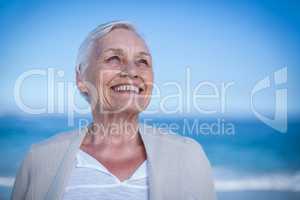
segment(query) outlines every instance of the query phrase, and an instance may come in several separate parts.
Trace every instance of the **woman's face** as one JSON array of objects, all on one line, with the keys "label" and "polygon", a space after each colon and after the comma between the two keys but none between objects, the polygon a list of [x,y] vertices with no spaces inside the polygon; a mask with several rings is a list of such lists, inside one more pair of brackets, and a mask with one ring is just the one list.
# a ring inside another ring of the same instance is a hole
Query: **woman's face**
[{"label": "woman's face", "polygon": [[153,79],[152,60],[148,49],[144,41],[135,33],[133,31],[121,28],[116,28],[96,42],[91,56],[90,65],[87,69],[86,74],[86,79],[95,89],[88,92],[93,95],[95,108],[102,112],[121,112],[126,111],[138,113],[142,111],[146,108],[150,101],[151,96]]}]

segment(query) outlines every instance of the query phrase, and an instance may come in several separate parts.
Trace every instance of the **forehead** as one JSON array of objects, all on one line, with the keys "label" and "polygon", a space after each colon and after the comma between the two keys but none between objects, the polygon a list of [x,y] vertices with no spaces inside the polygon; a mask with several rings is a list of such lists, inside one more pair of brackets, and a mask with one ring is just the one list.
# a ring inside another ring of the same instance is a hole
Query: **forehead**
[{"label": "forehead", "polygon": [[147,46],[143,39],[136,33],[131,30],[126,29],[122,28],[116,28],[97,41],[97,47],[98,51],[101,51],[99,53],[111,48],[116,49],[121,49],[124,51],[130,51],[138,53],[139,52],[144,52],[149,53],[148,47]]}]

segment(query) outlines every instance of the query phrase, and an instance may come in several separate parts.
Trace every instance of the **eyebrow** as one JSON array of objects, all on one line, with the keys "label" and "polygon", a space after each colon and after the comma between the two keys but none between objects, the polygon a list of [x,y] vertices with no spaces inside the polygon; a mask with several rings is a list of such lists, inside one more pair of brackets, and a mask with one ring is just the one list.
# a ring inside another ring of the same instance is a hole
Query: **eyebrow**
[{"label": "eyebrow", "polygon": [[105,50],[104,49],[103,53],[111,51],[115,52],[121,54],[119,53],[123,53],[123,50],[119,48],[109,48]]},{"label": "eyebrow", "polygon": [[146,52],[139,52],[140,55],[142,55],[146,56],[151,57],[151,54],[150,54]]},{"label": "eyebrow", "polygon": [[[104,49],[103,53],[107,52],[112,51],[119,54],[123,54],[124,52],[122,49],[118,48],[109,48],[105,50]],[[137,54],[146,56],[151,57],[151,54],[150,54],[146,52],[142,51]]]}]

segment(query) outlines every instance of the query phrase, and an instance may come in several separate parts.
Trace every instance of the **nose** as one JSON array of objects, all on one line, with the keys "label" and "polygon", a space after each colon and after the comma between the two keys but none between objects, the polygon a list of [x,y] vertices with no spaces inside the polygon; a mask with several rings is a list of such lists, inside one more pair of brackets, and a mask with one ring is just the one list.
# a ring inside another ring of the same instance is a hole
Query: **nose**
[{"label": "nose", "polygon": [[137,68],[134,63],[127,63],[129,64],[125,65],[120,75],[123,76],[129,76],[131,78],[138,78],[138,72]]}]

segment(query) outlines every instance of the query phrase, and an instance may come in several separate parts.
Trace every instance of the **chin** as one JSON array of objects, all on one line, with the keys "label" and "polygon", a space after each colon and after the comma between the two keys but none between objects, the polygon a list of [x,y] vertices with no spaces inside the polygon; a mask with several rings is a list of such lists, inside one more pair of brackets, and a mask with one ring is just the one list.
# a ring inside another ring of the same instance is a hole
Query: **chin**
[{"label": "chin", "polygon": [[141,106],[131,105],[133,106],[129,105],[131,106],[125,105],[127,106],[122,105],[124,106],[117,106],[116,109],[112,109],[115,111],[113,112],[119,113],[117,112],[124,113],[137,114],[145,110],[145,106]]}]

